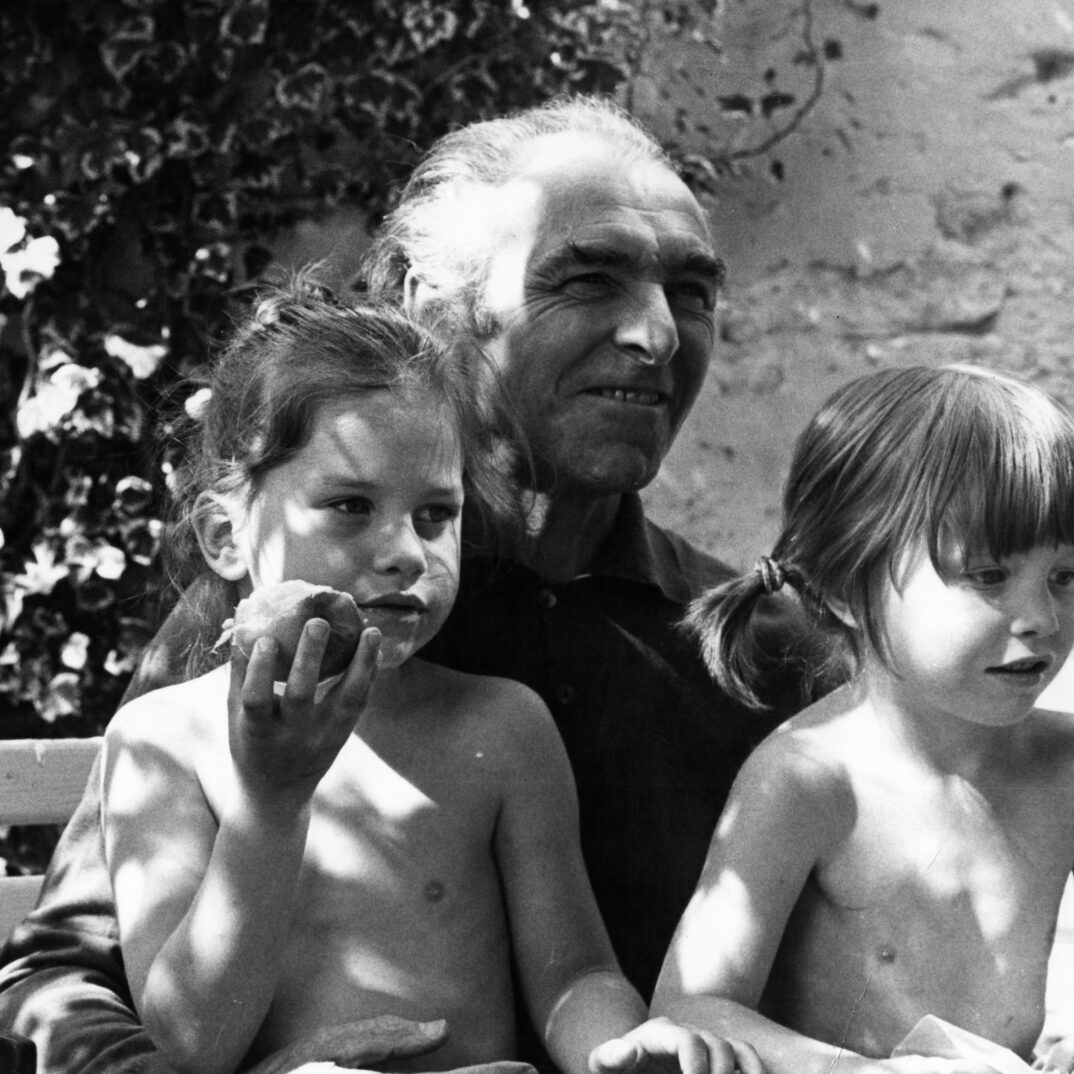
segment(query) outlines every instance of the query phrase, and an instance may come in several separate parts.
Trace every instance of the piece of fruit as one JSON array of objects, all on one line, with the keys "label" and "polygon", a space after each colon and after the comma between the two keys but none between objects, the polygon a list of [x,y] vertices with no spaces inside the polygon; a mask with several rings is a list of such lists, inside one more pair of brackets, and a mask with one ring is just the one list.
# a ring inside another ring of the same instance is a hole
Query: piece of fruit
[{"label": "piece of fruit", "polygon": [[362,630],[362,622],[353,597],[328,587],[313,585],[298,579],[256,589],[252,595],[239,602],[233,619],[225,622],[223,635],[217,645],[229,640],[248,658],[257,640],[264,636],[272,636],[279,646],[274,675],[277,680],[287,680],[305,622],[313,618],[325,619],[331,630],[321,664],[320,677],[325,678],[346,670],[353,656]]}]

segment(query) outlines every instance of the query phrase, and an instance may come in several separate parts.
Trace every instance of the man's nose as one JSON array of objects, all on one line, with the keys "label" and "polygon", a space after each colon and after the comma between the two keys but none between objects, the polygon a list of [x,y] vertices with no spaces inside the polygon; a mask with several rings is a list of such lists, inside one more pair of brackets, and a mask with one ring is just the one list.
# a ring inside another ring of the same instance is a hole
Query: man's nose
[{"label": "man's nose", "polygon": [[384,525],[377,535],[374,562],[376,572],[397,576],[403,587],[410,584],[424,573],[428,566],[424,545],[410,520],[406,520]]},{"label": "man's nose", "polygon": [[615,341],[619,348],[641,365],[663,365],[668,363],[679,349],[679,336],[676,322],[663,286],[657,282],[638,283],[624,298],[623,307],[615,334]]}]

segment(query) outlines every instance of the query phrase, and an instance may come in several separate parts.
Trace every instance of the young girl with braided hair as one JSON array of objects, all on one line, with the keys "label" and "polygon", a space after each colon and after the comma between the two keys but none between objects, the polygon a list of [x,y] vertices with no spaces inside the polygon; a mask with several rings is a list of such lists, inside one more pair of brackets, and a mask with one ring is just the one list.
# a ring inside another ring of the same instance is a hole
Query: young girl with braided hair
[{"label": "young girl with braided hair", "polygon": [[[1074,717],[1036,708],[1035,700],[1064,664],[1074,642],[1074,419],[1046,393],[1010,376],[975,367],[909,367],[866,375],[839,389],[822,407],[797,442],[783,499],[783,525],[773,552],[750,573],[702,598],[691,618],[722,687],[753,704],[758,666],[750,641],[751,619],[769,593],[795,596],[830,643],[831,660],[850,664],[850,681],[776,730],[745,763],[718,824],[698,886],[678,928],[657,986],[652,1010],[754,1045],[769,1074],[965,1074],[989,1068],[982,1056],[905,1054],[933,1048],[913,1043],[939,1027],[930,1020],[899,1046],[927,1015],[1030,1060],[1042,1028],[1047,967],[1062,891],[1074,863]],[[1038,1060],[1047,1069],[1072,1070],[1071,1041],[1059,1041]]]},{"label": "young girl with braided hair", "polygon": [[385,1017],[447,1024],[436,1051],[387,1064],[393,1070],[442,1070],[514,1058],[513,960],[522,999],[550,1056],[568,1074],[671,1068],[689,1074],[730,1074],[736,1053],[722,1041],[648,1017],[642,1000],[619,971],[582,866],[570,766],[551,717],[537,696],[519,684],[440,669],[415,655],[443,624],[456,594],[464,491],[493,481],[476,374],[435,337],[386,305],[337,303],[302,278],[262,302],[218,361],[192,449],[175,482],[188,542],[236,601],[313,583],[353,600],[364,628],[344,670],[326,677],[330,622],[316,611],[303,623],[288,668],[282,638],[270,631],[243,649],[238,612],[229,665],[136,699],[116,714],[103,746],[102,824],[125,968],[143,1025],[177,1072],[216,1073],[334,1068],[333,1038],[346,1045],[346,1026]]}]

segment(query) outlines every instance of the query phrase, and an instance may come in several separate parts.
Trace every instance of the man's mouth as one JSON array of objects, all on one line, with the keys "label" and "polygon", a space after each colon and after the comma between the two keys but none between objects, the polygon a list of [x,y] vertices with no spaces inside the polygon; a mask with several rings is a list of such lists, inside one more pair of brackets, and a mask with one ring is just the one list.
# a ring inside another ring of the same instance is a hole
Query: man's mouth
[{"label": "man's mouth", "polygon": [[661,393],[653,391],[633,389],[613,388],[596,388],[588,390],[588,394],[592,394],[611,400],[645,406],[657,406],[667,398]]}]

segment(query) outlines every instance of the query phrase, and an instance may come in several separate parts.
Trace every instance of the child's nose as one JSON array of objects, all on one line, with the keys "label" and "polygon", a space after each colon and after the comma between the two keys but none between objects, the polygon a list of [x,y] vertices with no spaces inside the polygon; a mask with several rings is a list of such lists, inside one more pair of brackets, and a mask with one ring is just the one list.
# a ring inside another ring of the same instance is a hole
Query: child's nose
[{"label": "child's nose", "polygon": [[1048,585],[1026,593],[1021,601],[1012,625],[1012,631],[1019,635],[1046,637],[1057,632],[1059,628],[1059,618],[1056,599],[1048,587]]},{"label": "child's nose", "polygon": [[374,560],[375,569],[382,573],[401,575],[404,587],[425,572],[427,565],[424,545],[410,522],[401,522],[383,527],[378,540]]}]

